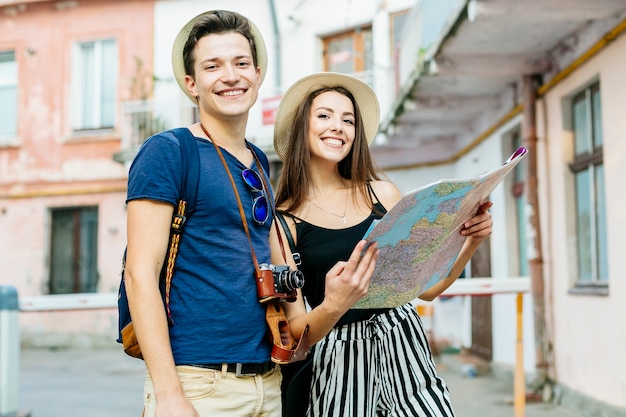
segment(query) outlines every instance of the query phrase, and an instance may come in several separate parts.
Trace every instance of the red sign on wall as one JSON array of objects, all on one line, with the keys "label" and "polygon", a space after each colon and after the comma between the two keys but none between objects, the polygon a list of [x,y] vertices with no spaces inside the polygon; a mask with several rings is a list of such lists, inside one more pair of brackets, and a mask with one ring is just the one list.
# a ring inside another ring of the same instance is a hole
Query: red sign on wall
[{"label": "red sign on wall", "polygon": [[270,125],[275,123],[276,114],[282,95],[272,97],[263,99],[262,100],[262,119],[263,125]]}]

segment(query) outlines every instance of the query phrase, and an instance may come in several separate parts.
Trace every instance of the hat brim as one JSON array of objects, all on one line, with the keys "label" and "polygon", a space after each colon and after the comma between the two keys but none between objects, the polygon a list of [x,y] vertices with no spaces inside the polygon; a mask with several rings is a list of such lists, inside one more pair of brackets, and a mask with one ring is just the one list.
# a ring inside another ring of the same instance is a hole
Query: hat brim
[{"label": "hat brim", "polygon": [[368,145],[372,143],[378,131],[380,120],[380,113],[378,100],[372,88],[364,82],[354,77],[345,74],[330,72],[323,72],[307,76],[294,83],[283,95],[276,114],[274,129],[274,148],[277,155],[281,160],[285,159],[292,138],[291,131],[295,115],[299,106],[308,94],[319,89],[329,87],[343,87],[352,93],[359,108]]},{"label": "hat brim", "polygon": [[[198,15],[185,24],[175,38],[172,49],[172,66],[174,75],[177,82],[182,91],[187,95],[195,105],[198,99],[190,94],[186,86],[185,79],[186,75],[184,66],[183,55],[183,49],[193,26],[205,15],[213,13],[213,11],[208,11]],[[260,69],[260,82],[262,83],[266,74],[268,61],[267,50],[262,35],[256,26],[248,19],[250,25],[250,29],[256,48],[256,64]]]}]

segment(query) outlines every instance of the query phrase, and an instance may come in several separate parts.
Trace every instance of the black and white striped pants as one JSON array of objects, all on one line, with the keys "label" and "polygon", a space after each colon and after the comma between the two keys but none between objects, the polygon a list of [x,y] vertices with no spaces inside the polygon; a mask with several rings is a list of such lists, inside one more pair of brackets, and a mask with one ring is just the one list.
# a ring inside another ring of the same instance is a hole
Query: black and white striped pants
[{"label": "black and white striped pants", "polygon": [[387,416],[454,417],[447,385],[438,375],[420,318],[412,304],[407,304],[365,321],[357,322],[334,328],[327,336],[315,346],[313,360],[313,375],[308,413],[309,417],[356,417]]}]

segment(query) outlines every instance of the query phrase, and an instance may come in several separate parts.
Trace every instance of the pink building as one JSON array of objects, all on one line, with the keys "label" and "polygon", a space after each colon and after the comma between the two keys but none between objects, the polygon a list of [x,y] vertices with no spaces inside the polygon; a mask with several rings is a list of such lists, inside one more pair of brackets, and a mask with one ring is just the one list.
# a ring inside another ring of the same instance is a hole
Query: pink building
[{"label": "pink building", "polygon": [[[0,231],[0,257],[3,267],[0,284],[16,286],[20,297],[81,292],[115,292],[119,283],[120,261],[125,242],[125,198],[127,171],[124,165],[113,160],[125,135],[123,111],[127,103],[149,99],[152,91],[153,29],[154,1],[142,0],[23,1],[0,1]],[[111,308],[102,310],[21,314],[20,321],[23,341],[28,344],[46,344],[46,334],[64,334],[58,343],[71,342],[75,335],[87,336],[98,333],[109,342],[117,313]]]}]

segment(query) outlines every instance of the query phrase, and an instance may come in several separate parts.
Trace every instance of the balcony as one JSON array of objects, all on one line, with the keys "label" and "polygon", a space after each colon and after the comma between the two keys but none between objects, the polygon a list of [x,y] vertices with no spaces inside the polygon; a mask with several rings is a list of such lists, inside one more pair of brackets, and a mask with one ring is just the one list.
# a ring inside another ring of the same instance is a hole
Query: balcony
[{"label": "balcony", "polygon": [[139,148],[145,140],[154,134],[166,129],[166,124],[156,113],[154,109],[154,102],[151,100],[139,100],[123,102],[121,106],[121,150],[113,156],[114,161],[124,164],[129,165],[136,155]]},{"label": "balcony", "polygon": [[574,63],[576,53],[583,53],[594,45],[592,40],[610,33],[620,22],[625,14],[623,1],[607,0],[568,0],[569,7],[556,10],[557,1],[465,0],[420,0],[414,8],[395,52],[392,107],[385,113],[380,129],[382,139],[371,149],[379,166],[384,169],[397,169],[450,162],[467,152],[493,128],[509,120],[519,110],[522,80],[525,75],[542,74],[545,82],[556,76],[557,71]]},{"label": "balcony", "polygon": [[[389,78],[387,82],[389,93],[389,106],[384,108],[380,128],[380,134],[372,148],[373,155],[379,167],[386,169],[418,165],[422,163],[447,159],[451,149],[455,149],[455,144],[448,138],[457,131],[452,129],[457,127],[451,123],[434,126],[433,131],[427,129],[433,124],[429,114],[422,115],[423,106],[419,106],[416,99],[420,91],[417,86],[429,71],[428,65],[437,54],[441,44],[447,33],[454,32],[460,12],[466,7],[467,0],[422,0],[417,2],[410,15],[398,42],[394,47],[393,70],[389,72]],[[417,125],[415,118],[424,117],[428,125]]]}]

